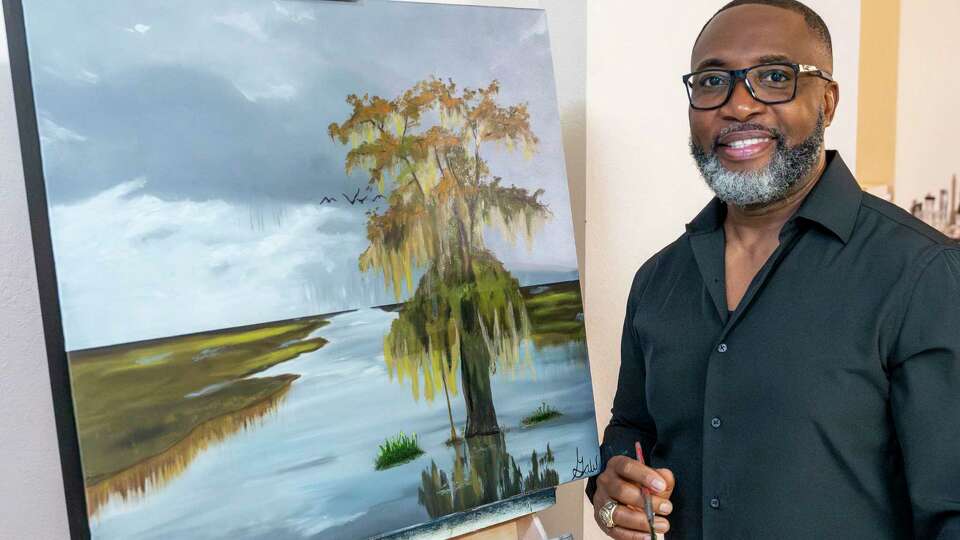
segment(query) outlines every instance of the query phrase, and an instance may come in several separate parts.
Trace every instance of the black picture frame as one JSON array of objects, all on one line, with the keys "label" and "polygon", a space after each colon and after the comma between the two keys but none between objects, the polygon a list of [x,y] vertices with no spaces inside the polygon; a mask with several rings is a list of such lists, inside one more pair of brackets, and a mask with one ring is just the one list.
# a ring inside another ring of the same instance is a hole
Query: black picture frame
[{"label": "black picture frame", "polygon": [[9,55],[17,125],[25,185],[46,352],[61,465],[68,525],[71,539],[86,540],[90,535],[78,435],[74,412],[67,354],[65,346],[49,222],[46,191],[41,156],[41,152],[22,5],[21,0],[2,0]]}]

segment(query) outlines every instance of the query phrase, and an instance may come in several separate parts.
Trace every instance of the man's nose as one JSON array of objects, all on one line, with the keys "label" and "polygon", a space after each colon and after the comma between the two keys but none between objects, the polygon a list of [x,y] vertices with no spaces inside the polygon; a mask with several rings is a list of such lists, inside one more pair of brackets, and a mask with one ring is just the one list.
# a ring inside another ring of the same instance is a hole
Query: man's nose
[{"label": "man's nose", "polygon": [[731,96],[721,109],[721,111],[725,118],[742,122],[762,112],[765,105],[754,98],[747,87],[746,79],[735,79]]}]

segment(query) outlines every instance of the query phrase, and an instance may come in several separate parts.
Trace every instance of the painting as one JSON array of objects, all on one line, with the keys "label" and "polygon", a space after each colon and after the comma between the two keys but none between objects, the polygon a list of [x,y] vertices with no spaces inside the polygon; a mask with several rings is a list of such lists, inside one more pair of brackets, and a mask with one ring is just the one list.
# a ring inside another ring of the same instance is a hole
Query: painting
[{"label": "painting", "polygon": [[367,0],[352,2],[269,0],[131,2],[119,0],[4,0],[52,374],[73,534],[101,539],[232,538],[351,539],[388,534],[543,490],[594,473],[599,456],[581,298],[547,26],[544,11]]}]

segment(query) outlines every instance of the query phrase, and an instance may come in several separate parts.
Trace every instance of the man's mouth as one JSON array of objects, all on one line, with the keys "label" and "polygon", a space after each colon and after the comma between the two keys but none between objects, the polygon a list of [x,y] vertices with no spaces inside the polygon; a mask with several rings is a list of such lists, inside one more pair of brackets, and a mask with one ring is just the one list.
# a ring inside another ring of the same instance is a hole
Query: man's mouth
[{"label": "man's mouth", "polygon": [[719,155],[729,161],[747,161],[761,156],[772,150],[776,141],[775,137],[767,131],[751,130],[749,131],[737,131],[723,135],[717,140],[716,150]]}]

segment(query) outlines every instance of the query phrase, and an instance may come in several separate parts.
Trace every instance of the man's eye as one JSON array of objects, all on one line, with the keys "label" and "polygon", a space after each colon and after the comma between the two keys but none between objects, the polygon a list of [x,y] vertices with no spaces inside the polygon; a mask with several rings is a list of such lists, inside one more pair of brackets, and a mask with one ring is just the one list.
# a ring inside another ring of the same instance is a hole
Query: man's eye
[{"label": "man's eye", "polygon": [[790,81],[791,77],[786,72],[779,70],[770,70],[763,73],[761,77],[762,81],[774,83],[784,83]]},{"label": "man's eye", "polygon": [[703,87],[709,88],[721,86],[726,85],[727,81],[725,77],[718,75],[710,75],[703,77],[700,81],[700,85]]}]

